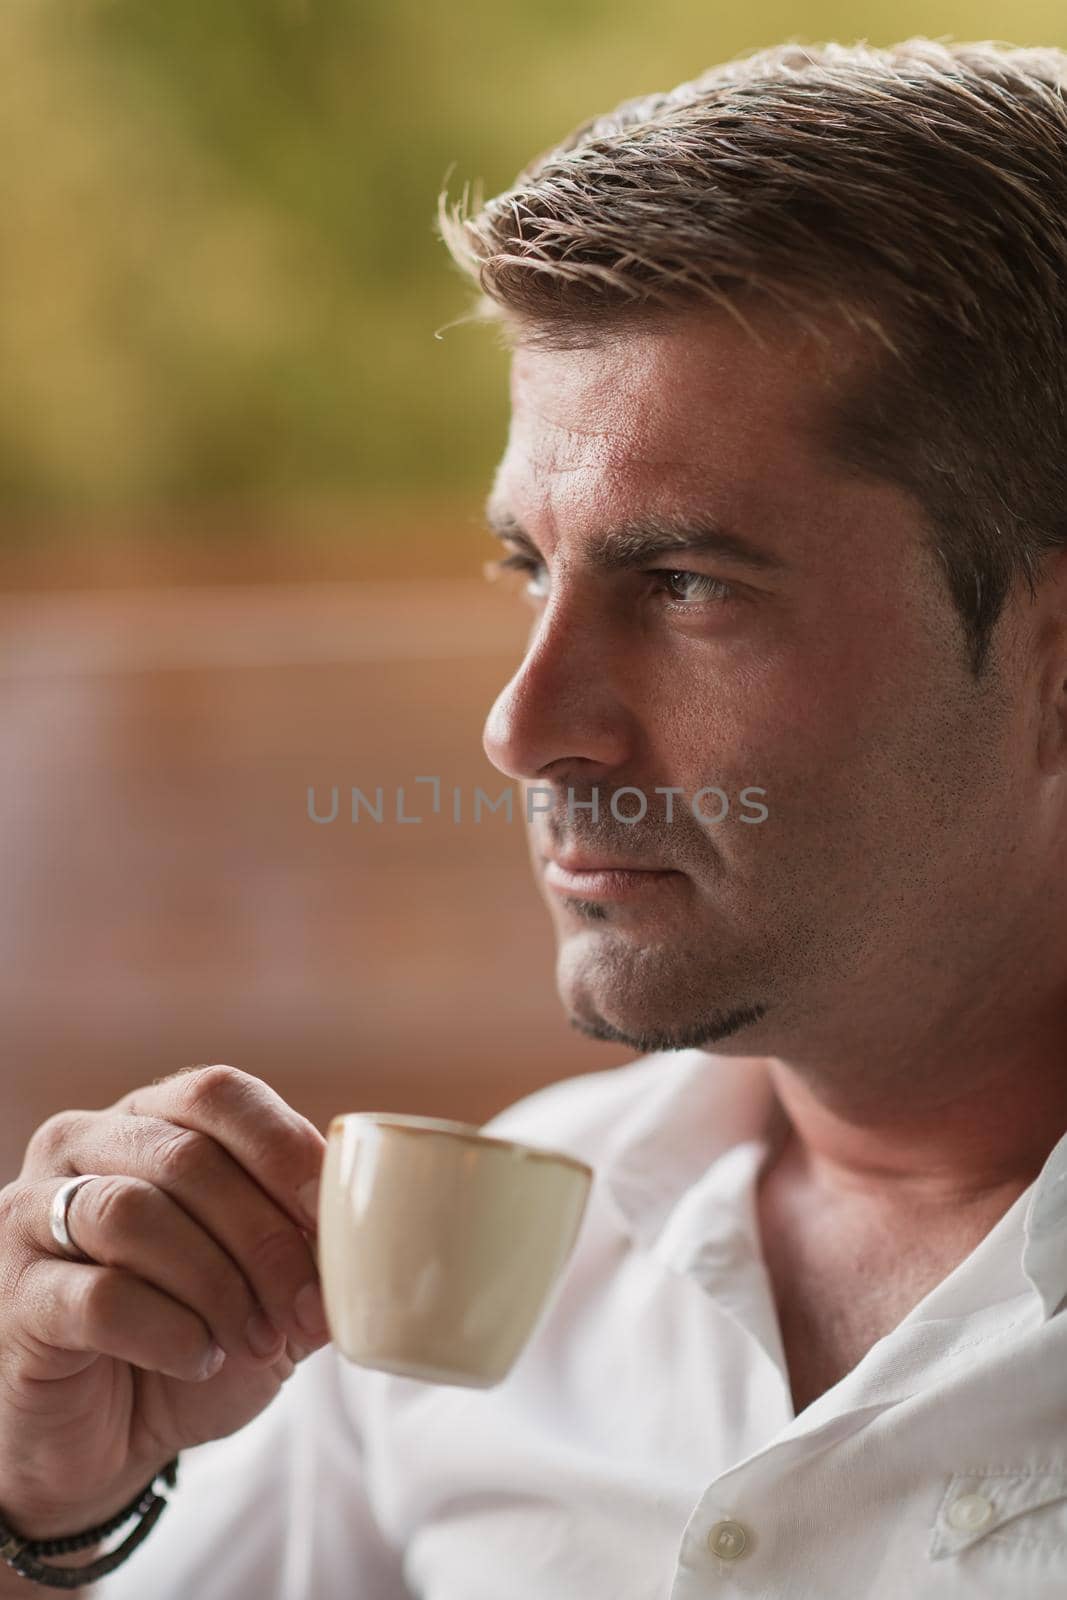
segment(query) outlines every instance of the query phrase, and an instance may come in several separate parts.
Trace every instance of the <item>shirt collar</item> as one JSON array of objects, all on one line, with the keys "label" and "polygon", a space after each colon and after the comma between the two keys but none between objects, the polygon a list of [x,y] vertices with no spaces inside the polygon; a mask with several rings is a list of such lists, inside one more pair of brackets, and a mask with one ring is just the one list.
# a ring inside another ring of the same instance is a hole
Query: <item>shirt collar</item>
[{"label": "shirt collar", "polygon": [[1056,1313],[1067,1298],[1067,1132],[1050,1153],[1037,1179],[1027,1192],[1029,1199],[1024,1221],[1023,1271],[1041,1298],[1046,1318]]},{"label": "shirt collar", "polygon": [[757,1060],[714,1056],[702,1051],[690,1050],[648,1058],[649,1075],[646,1092],[617,1128],[604,1153],[601,1165],[603,1187],[620,1225],[634,1241],[651,1248],[681,1197],[735,1146],[755,1140],[776,1146],[789,1127],[764,1064]]},{"label": "shirt collar", "polygon": [[[654,1249],[672,1213],[690,1189],[736,1146],[755,1143],[759,1148],[748,1157],[755,1164],[774,1156],[789,1127],[765,1063],[757,1058],[733,1058],[692,1050],[647,1058],[650,1074],[647,1092],[617,1127],[600,1163],[600,1178],[607,1201],[624,1233],[645,1249]],[[1006,1294],[1010,1277],[1023,1277],[1040,1299],[1045,1320],[1055,1314],[1067,1299],[1067,1136],[1065,1132],[1048,1156],[1037,1178],[1007,1211],[981,1245],[989,1263],[1003,1258]],[[995,1298],[996,1291],[986,1278],[984,1285]]]}]

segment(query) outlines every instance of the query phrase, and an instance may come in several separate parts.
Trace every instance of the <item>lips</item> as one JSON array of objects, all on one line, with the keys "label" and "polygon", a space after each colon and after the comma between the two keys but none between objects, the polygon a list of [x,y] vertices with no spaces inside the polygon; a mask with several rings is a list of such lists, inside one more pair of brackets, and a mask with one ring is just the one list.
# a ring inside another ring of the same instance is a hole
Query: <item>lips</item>
[{"label": "lips", "polygon": [[641,871],[660,872],[673,870],[654,863],[640,862],[626,859],[572,852],[542,855],[542,863],[551,862],[565,871],[574,873],[612,871],[637,872]]},{"label": "lips", "polygon": [[583,901],[639,902],[648,897],[657,897],[684,882],[684,875],[672,869],[610,857],[578,852],[542,856],[542,876],[545,887],[555,894]]}]

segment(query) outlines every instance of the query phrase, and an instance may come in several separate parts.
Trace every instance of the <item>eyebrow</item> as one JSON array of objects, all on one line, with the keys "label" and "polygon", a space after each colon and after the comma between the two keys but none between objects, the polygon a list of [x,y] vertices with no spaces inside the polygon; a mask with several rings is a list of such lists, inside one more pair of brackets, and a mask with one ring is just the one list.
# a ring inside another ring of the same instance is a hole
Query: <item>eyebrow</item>
[{"label": "eyebrow", "polygon": [[[583,548],[584,558],[596,569],[608,572],[631,570],[663,555],[698,554],[719,556],[737,565],[764,572],[783,572],[789,570],[789,564],[777,554],[728,529],[716,520],[707,516],[681,517],[649,515],[624,522],[608,530],[595,541],[587,542]],[[539,554],[533,539],[509,511],[490,503],[485,510],[486,525],[495,538],[523,546],[535,554]]]}]

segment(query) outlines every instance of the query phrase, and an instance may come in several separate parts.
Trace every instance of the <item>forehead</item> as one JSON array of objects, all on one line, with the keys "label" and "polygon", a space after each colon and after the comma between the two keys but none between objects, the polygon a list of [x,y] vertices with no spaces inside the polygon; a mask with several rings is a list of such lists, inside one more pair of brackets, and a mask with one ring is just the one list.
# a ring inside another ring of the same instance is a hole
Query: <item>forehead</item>
[{"label": "forehead", "polygon": [[835,394],[858,375],[867,354],[844,329],[821,342],[783,319],[747,317],[761,343],[724,312],[703,313],[660,330],[635,332],[589,348],[554,351],[520,347],[513,357],[511,381],[512,418],[507,447],[494,484],[493,505],[504,504],[521,520],[579,515],[594,502],[602,513],[610,499],[670,513],[711,502],[725,518],[773,523],[775,505],[824,492],[843,472],[821,443],[820,428]]}]

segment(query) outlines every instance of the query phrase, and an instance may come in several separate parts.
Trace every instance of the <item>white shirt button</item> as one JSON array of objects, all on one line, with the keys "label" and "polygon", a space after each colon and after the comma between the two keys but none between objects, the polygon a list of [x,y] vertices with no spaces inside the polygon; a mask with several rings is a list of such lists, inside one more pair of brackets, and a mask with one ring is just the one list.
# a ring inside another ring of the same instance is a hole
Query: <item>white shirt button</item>
[{"label": "white shirt button", "polygon": [[993,1514],[993,1503],[983,1495],[974,1493],[965,1495],[954,1501],[947,1511],[946,1519],[953,1528],[962,1531],[973,1531],[985,1525]]},{"label": "white shirt button", "polygon": [[708,1533],[707,1540],[708,1546],[712,1553],[725,1560],[733,1560],[740,1556],[747,1547],[748,1537],[744,1526],[735,1520],[724,1520],[715,1524]]}]

